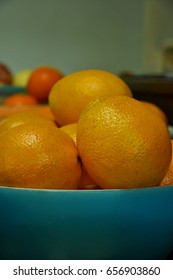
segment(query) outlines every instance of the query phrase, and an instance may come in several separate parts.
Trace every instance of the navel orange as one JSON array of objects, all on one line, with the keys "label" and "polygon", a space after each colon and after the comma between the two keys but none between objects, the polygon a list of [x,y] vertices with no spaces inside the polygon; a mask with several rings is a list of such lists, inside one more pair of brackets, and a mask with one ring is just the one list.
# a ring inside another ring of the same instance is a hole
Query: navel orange
[{"label": "navel orange", "polygon": [[1,164],[0,173],[0,185],[12,187],[27,188],[50,189],[78,189],[81,178],[81,165],[78,156],[78,152],[72,139],[63,131],[53,126],[36,124],[31,123],[29,124],[19,125],[5,131],[0,136],[0,166]]},{"label": "navel orange", "polygon": [[169,132],[166,124],[158,115],[141,102],[126,96],[108,96],[103,98],[98,98],[90,102],[83,110],[80,116],[77,127],[77,146],[82,162],[88,173],[98,186],[111,189],[118,188],[134,188],[158,186],[165,175],[169,167],[171,159],[171,144]]},{"label": "navel orange", "polygon": [[81,111],[85,106],[88,102],[97,97],[108,95],[126,95],[132,97],[132,93],[130,89],[124,81],[116,75],[107,71],[99,70],[83,70],[68,75],[56,83],[52,88],[49,95],[49,104],[57,122],[61,126],[68,124],[77,122],[79,118]]}]

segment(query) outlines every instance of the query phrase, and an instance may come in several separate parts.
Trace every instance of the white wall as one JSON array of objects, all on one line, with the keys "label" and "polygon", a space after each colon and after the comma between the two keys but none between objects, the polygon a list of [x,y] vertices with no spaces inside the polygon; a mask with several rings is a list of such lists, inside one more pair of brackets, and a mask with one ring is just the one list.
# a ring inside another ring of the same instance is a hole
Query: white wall
[{"label": "white wall", "polygon": [[143,62],[144,68],[144,72],[164,72],[163,59],[163,50],[166,44],[171,43],[173,47],[173,0],[145,0],[144,19],[144,64]]},{"label": "white wall", "polygon": [[139,72],[143,72],[143,32],[144,10],[144,0],[0,0],[0,60],[8,64],[14,72],[18,71],[24,68],[33,68],[44,64],[48,64],[57,67],[67,74],[74,71],[90,68],[100,68],[111,71],[116,73],[121,71],[128,70]]}]

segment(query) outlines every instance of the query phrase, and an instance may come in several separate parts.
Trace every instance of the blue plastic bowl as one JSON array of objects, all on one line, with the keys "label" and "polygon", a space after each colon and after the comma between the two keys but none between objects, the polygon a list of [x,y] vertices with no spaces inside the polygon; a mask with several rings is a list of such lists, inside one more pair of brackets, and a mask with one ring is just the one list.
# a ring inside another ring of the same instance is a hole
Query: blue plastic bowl
[{"label": "blue plastic bowl", "polygon": [[0,85],[0,104],[3,104],[4,100],[14,94],[19,93],[24,93],[26,92],[26,88],[23,86],[22,86],[4,85],[6,86],[2,85]]},{"label": "blue plastic bowl", "polygon": [[141,189],[123,190],[79,190],[75,191],[59,190],[37,190],[0,187],[0,259],[33,259],[47,260],[88,259],[123,259],[165,259],[173,249],[173,186],[168,187],[161,187]]}]

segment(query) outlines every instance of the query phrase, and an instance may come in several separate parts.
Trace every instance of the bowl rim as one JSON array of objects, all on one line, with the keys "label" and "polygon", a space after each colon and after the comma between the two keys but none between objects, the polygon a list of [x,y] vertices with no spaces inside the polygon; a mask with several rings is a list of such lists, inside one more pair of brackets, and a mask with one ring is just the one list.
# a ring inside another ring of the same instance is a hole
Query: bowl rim
[{"label": "bowl rim", "polygon": [[32,192],[51,193],[81,193],[106,193],[104,192],[111,193],[120,193],[120,192],[124,193],[129,192],[141,192],[148,191],[146,192],[158,191],[162,190],[173,189],[173,185],[165,186],[160,186],[146,187],[130,188],[122,189],[124,188],[108,189],[48,189],[30,188],[22,188],[18,187],[2,186],[0,184],[0,190],[16,191],[27,192]]},{"label": "bowl rim", "polygon": [[21,93],[26,91],[26,87],[25,86],[21,86],[7,85],[0,85],[0,92],[1,96],[9,96],[13,94],[21,92],[19,93]]}]

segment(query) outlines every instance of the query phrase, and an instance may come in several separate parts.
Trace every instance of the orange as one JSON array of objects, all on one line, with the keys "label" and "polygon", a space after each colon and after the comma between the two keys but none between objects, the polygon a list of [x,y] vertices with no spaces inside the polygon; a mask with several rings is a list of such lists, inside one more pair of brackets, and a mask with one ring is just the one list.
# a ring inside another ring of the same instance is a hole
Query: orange
[{"label": "orange", "polygon": [[59,128],[62,130],[70,136],[73,140],[76,145],[76,137],[77,123],[73,123],[71,124],[65,125]]},{"label": "orange", "polygon": [[[82,175],[81,179],[80,186],[81,189],[92,188],[96,188],[95,183],[91,177],[89,175],[86,170],[84,166],[82,164]],[[76,135],[77,127],[77,123],[75,123],[71,124],[65,125],[59,128],[62,130],[70,136],[73,140],[76,145]]]},{"label": "orange", "polygon": [[84,165],[81,162],[82,170],[82,175],[79,188],[82,189],[100,189],[100,188],[91,177],[86,170]]},{"label": "orange", "polygon": [[96,184],[102,188],[112,189],[117,188],[137,188],[158,186],[165,175],[169,167],[171,159],[171,144],[169,132],[166,124],[161,118],[141,102],[126,96],[108,96],[103,98],[98,98],[90,102],[83,110],[78,121],[77,132],[77,146],[82,162],[91,178],[95,181]]},{"label": "orange", "polygon": [[143,103],[144,104],[150,108],[152,109],[150,110],[152,110],[165,121],[165,122],[168,126],[168,121],[167,117],[165,113],[160,107],[155,104],[151,102],[146,101],[142,101]]},{"label": "orange", "polygon": [[0,107],[0,120],[5,118],[11,115],[21,112],[27,112],[27,111],[35,113],[38,115],[44,116],[49,118],[53,120],[55,120],[55,119],[51,111],[49,106],[47,105],[38,105],[32,106],[28,105],[14,106],[9,106],[3,105],[1,106]]},{"label": "orange", "polygon": [[31,108],[30,111],[39,115],[47,117],[53,120],[55,120],[55,119],[49,106],[50,105],[44,104],[40,105],[38,105]]},{"label": "orange", "polygon": [[30,110],[32,106],[28,105],[15,106],[11,106],[1,105],[0,108],[0,118],[1,120],[11,115],[19,112],[23,112],[28,111]]},{"label": "orange", "polygon": [[92,185],[88,184],[90,185],[84,185],[86,186],[79,188],[82,190],[101,190],[103,189],[96,185]]},{"label": "orange", "polygon": [[123,95],[132,96],[132,92],[124,81],[116,75],[107,71],[101,70],[84,70],[70,74],[63,78],[54,85],[51,90],[49,96],[49,104],[52,111],[58,124],[62,126],[66,124],[74,123],[78,121],[81,111],[88,103],[88,102],[97,97],[108,95]]},{"label": "orange", "polygon": [[38,104],[38,103],[37,99],[33,96],[27,95],[20,93],[22,94],[18,93],[20,94],[15,94],[9,97],[5,98],[3,103],[8,106],[13,106],[30,105],[34,105]]},{"label": "orange", "polygon": [[12,187],[27,188],[50,189],[77,189],[81,179],[81,166],[78,157],[78,152],[72,139],[68,135],[58,128],[44,124],[29,123],[27,124],[19,125],[5,131],[0,136],[0,163],[1,167],[0,172],[0,185]]},{"label": "orange", "polygon": [[29,111],[25,111],[27,112],[19,112],[15,114],[13,114],[4,119],[0,122],[0,134],[7,130],[16,126],[25,124],[30,123],[43,125],[44,124],[51,126],[51,125],[56,126],[55,122],[49,118],[45,117]]},{"label": "orange", "polygon": [[162,186],[166,186],[173,185],[173,141],[171,138],[172,150],[172,157],[168,172],[167,172],[165,176],[161,182],[160,185]]},{"label": "orange", "polygon": [[58,70],[55,68],[47,66],[40,66],[32,71],[30,75],[26,86],[27,90],[28,93],[36,98],[40,101],[47,101],[49,93],[53,85],[59,80],[63,77],[62,73]]}]

